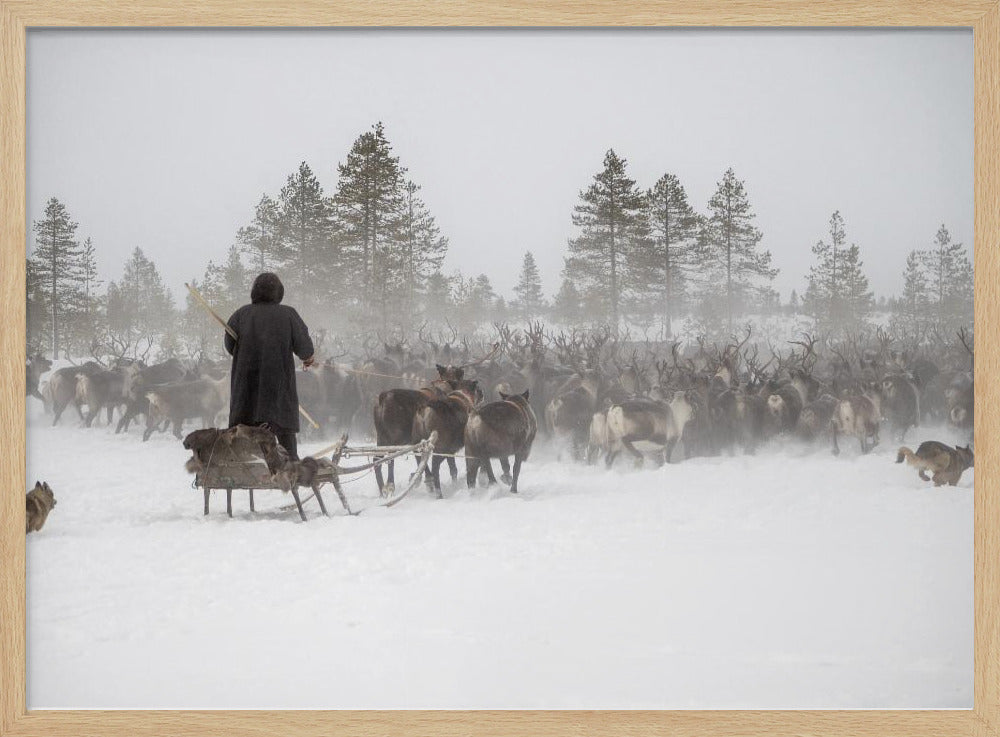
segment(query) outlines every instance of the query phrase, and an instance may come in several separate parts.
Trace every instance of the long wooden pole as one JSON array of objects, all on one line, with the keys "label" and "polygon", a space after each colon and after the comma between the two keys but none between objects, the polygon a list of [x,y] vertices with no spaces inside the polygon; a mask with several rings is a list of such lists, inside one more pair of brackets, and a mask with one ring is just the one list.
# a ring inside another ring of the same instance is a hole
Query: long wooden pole
[{"label": "long wooden pole", "polygon": [[[186,287],[199,304],[213,317],[218,321],[234,341],[238,339],[238,335],[232,327],[218,315],[196,288],[185,282]],[[316,430],[321,427],[300,404],[298,408],[300,413]]]}]

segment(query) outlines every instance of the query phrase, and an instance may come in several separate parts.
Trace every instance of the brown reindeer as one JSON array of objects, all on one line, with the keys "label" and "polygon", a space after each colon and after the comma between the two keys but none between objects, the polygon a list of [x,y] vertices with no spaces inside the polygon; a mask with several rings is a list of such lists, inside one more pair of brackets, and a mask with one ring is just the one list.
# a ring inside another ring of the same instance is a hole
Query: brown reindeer
[{"label": "brown reindeer", "polygon": [[[464,369],[437,365],[438,377],[429,385],[418,390],[408,389],[391,389],[380,393],[373,409],[373,417],[376,433],[377,444],[381,446],[410,445],[416,443],[413,433],[415,414],[432,400],[443,398],[448,392],[456,390],[464,375]],[[381,464],[376,465],[375,474],[381,496],[391,495],[394,491],[394,460],[388,460],[388,480],[383,476]],[[454,471],[457,477],[457,465]],[[449,467],[454,464],[453,458]]]},{"label": "brown reindeer", "polygon": [[[461,380],[457,388],[449,392],[442,398],[432,399],[416,411],[413,424],[412,437],[413,443],[429,438],[433,432],[437,431],[437,440],[431,466],[426,469],[427,481],[441,498],[440,467],[446,458],[445,454],[454,454],[463,447],[465,440],[465,428],[468,418],[483,397],[476,380]],[[457,467],[453,456],[447,456],[453,482],[458,478]]]},{"label": "brown reindeer", "polygon": [[537,418],[529,402],[529,389],[520,394],[509,395],[501,392],[501,401],[487,404],[470,416],[466,424],[464,437],[466,458],[467,486],[471,489],[475,486],[480,468],[485,471],[491,485],[497,483],[490,462],[492,458],[499,458],[505,477],[510,473],[508,457],[514,456],[513,475],[511,479],[511,492],[516,493],[522,463],[528,459],[537,430]]}]

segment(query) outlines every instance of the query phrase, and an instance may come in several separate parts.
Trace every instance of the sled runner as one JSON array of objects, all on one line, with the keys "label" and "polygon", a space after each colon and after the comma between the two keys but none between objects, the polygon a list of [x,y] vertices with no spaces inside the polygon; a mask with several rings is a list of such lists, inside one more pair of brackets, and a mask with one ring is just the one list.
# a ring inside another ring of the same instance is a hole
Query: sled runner
[{"label": "sled runner", "polygon": [[[374,469],[378,465],[406,455],[418,457],[418,467],[403,490],[372,505],[390,507],[400,502],[420,481],[426,466],[432,456],[437,434],[413,445],[348,447],[346,434],[335,444],[312,456],[299,460],[291,460],[271,432],[263,428],[241,425],[223,430],[212,428],[192,432],[184,440],[184,447],[194,453],[185,466],[188,471],[195,474],[193,486],[204,491],[204,515],[209,515],[210,494],[214,489],[226,490],[227,514],[232,518],[232,496],[234,490],[244,489],[248,492],[250,510],[255,511],[254,492],[263,489],[291,492],[302,521],[306,521],[302,499],[299,494],[299,487],[310,487],[323,514],[329,516],[320,489],[327,484],[331,484],[348,514],[359,514],[361,510],[352,510],[342,489],[341,478]],[[341,465],[341,461],[352,456],[372,457],[368,462],[351,466]]]}]

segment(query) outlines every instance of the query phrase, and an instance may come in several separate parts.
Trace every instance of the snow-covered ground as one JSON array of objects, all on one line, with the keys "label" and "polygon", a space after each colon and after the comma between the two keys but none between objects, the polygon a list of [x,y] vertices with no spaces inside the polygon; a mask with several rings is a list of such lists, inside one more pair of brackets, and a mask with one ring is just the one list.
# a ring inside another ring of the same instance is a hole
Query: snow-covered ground
[{"label": "snow-covered ground", "polygon": [[[202,497],[183,468],[187,454],[172,436],[115,435],[105,426],[81,430],[71,409],[54,429],[36,401],[29,399],[28,480],[46,479],[59,502],[42,531],[28,537],[28,700],[30,708],[702,708],[971,707],[973,694],[973,472],[967,472],[958,488],[934,489],[894,459],[895,445],[860,458],[853,442],[839,459],[824,449],[771,448],[754,457],[698,459],[656,469],[586,467],[559,461],[542,447],[523,469],[521,493],[451,486],[439,502],[420,488],[398,506],[345,517],[331,489],[325,496],[333,517],[324,520],[312,500],[305,525],[280,492],[257,492],[257,514],[250,514],[245,493],[236,493],[233,519],[226,518],[224,494],[215,493],[211,516],[202,516]],[[374,480],[369,475],[345,487],[356,508],[376,502]],[[921,429],[907,440],[950,439],[946,432]]]}]

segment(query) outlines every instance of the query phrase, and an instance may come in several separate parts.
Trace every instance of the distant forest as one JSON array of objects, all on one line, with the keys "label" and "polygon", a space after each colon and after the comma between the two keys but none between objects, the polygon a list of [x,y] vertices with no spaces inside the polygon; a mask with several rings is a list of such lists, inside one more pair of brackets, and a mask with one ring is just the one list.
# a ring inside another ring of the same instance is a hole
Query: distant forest
[{"label": "distant forest", "polygon": [[[497,295],[488,275],[442,271],[449,244],[420,195],[421,189],[394,151],[380,122],[356,139],[340,164],[335,192],[326,194],[309,165],[303,161],[279,189],[248,205],[247,224],[236,231],[224,262],[209,261],[197,287],[224,317],[248,299],[250,282],[260,271],[277,271],[300,312],[316,334],[415,333],[420,326],[469,334],[491,323],[543,320],[565,327],[632,325],[666,340],[679,319],[695,333],[712,337],[732,333],[734,324],[749,317],[788,314],[810,319],[816,331],[831,335],[864,330],[877,310],[908,330],[949,331],[972,324],[973,268],[966,247],[953,241],[944,225],[899,265],[902,287],[898,297],[874,299],[857,245],[849,241],[845,219],[835,210],[812,251],[816,260],[786,303],[771,286],[778,271],[759,231],[746,184],[729,168],[703,210],[693,207],[679,178],[666,172],[646,190],[628,175],[627,161],[610,149],[570,214],[576,234],[565,244],[552,244],[567,249],[558,293],[546,296],[533,254],[524,252],[519,278],[511,295]],[[99,245],[82,236],[66,205],[53,196],[32,228],[27,261],[28,350],[60,356],[207,357],[221,351],[220,330],[190,297],[178,306],[152,259],[137,245],[116,279],[106,283],[97,276],[96,257]]]}]

